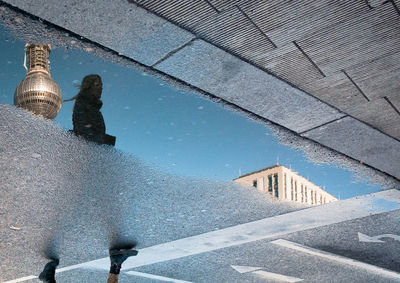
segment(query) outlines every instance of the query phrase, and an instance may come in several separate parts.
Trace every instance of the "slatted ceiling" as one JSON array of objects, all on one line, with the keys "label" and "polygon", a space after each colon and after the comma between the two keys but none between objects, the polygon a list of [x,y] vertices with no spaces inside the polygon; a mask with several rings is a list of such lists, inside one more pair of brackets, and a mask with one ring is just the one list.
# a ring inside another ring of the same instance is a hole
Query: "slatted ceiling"
[{"label": "slatted ceiling", "polygon": [[291,43],[281,47],[280,47],[256,57],[252,60],[258,65],[267,69],[276,75],[296,85],[306,83],[323,77],[322,75],[293,43]]},{"label": "slatted ceiling", "polygon": [[400,116],[384,98],[357,105],[355,107],[347,109],[347,113],[356,118],[363,121],[372,126],[400,140]]},{"label": "slatted ceiling", "polygon": [[266,33],[274,29],[284,26],[287,21],[293,20],[297,17],[293,11],[298,11],[304,4],[299,1],[295,1],[292,3],[288,0],[283,0],[281,1],[262,1],[252,2],[252,1],[245,3],[240,6],[253,21]]},{"label": "slatted ceiling", "polygon": [[271,39],[277,46],[281,46],[308,36],[317,31],[325,28],[331,25],[335,25],[339,23],[358,16],[370,10],[364,1],[340,1],[322,0],[304,1],[277,0],[273,1],[248,1],[240,6],[249,16]]},{"label": "slatted ceiling", "polygon": [[236,5],[239,5],[247,1],[248,0],[209,0],[209,1],[217,10],[222,11],[230,8]]},{"label": "slatted ceiling", "polygon": [[367,0],[368,4],[369,5],[373,8],[378,7],[380,5],[381,5],[387,1],[388,0]]},{"label": "slatted ceiling", "polygon": [[262,32],[254,26],[240,10],[235,7],[234,8],[227,10],[208,20],[194,27],[194,32],[199,36],[240,56],[249,60],[266,52],[275,48]]},{"label": "slatted ceiling", "polygon": [[340,72],[330,75],[330,76],[301,85],[300,88],[308,92],[314,96],[329,104],[334,106],[343,111],[346,112],[348,108],[356,107],[356,105],[365,103],[367,101],[364,97],[354,85],[347,77],[344,73]]},{"label": "slatted ceiling", "polygon": [[158,14],[175,23],[186,28],[191,29],[198,24],[207,19],[217,14],[217,13],[206,1],[202,0],[198,0],[194,1],[190,0],[170,0],[166,1],[154,0],[135,0],[135,2],[143,6],[147,9]]},{"label": "slatted ceiling", "polygon": [[319,67],[326,74],[333,73],[338,71],[366,61],[375,59],[400,49],[400,25],[399,16],[390,2],[373,9],[369,9],[367,13],[343,23],[331,26],[309,37],[298,42],[303,49]]},{"label": "slatted ceiling", "polygon": [[364,63],[352,67],[345,70],[349,75],[368,97],[372,100],[378,99],[389,95],[396,92],[400,97],[400,51],[398,52],[392,53]]},{"label": "slatted ceiling", "polygon": [[270,60],[278,58],[290,52],[297,50],[297,48],[293,43],[289,43],[291,44],[288,44],[278,48],[276,48],[264,54],[260,54],[259,56],[255,56],[254,59],[255,62],[265,62],[265,60]]}]

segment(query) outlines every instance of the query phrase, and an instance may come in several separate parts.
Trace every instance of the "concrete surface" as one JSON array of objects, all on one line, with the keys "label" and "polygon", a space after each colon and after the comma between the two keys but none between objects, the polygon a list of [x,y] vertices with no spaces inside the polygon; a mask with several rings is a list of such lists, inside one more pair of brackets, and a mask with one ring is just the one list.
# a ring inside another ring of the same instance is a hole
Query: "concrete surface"
[{"label": "concrete surface", "polygon": [[345,118],[307,132],[301,135],[318,141],[323,144],[325,144],[331,148],[337,149],[350,156],[356,156],[359,161],[369,164],[374,164],[386,172],[396,177],[399,173],[400,148],[397,140],[390,138],[379,132],[372,129],[366,125],[350,117],[345,117]]},{"label": "concrete surface", "polygon": [[322,123],[327,123],[344,116],[344,114],[308,95],[294,88],[247,63],[201,40],[196,40],[191,44],[163,61],[154,67],[160,70],[208,92],[217,94],[223,99],[248,110],[269,120],[286,127],[296,132],[302,132],[310,128],[316,127]]}]

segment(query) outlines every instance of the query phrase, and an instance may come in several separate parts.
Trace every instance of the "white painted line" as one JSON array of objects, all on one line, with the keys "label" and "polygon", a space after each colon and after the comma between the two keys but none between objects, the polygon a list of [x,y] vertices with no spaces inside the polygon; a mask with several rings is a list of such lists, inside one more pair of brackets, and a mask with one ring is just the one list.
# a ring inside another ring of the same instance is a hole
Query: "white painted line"
[{"label": "white painted line", "polygon": [[279,281],[286,282],[299,282],[304,280],[299,278],[284,275],[275,273],[267,272],[262,270],[261,271],[262,267],[242,266],[231,265],[231,267],[237,271],[242,274],[247,273],[255,274],[264,279]]},{"label": "white painted line", "polygon": [[16,283],[25,281],[39,278],[36,276],[31,276],[33,275],[29,276],[28,276],[13,280],[2,282],[5,283]]},{"label": "white painted line", "polygon": [[[124,264],[122,269],[124,270],[194,255],[219,249],[244,244],[249,242],[277,237],[291,233],[350,220],[400,209],[400,191],[392,189],[341,201],[338,201],[327,204],[272,217],[194,236],[145,248],[140,250],[138,256],[128,258]],[[109,257],[104,258],[62,268],[58,272],[79,268],[87,268],[109,270]]]},{"label": "white painted line", "polygon": [[400,279],[400,273],[365,263],[338,255],[309,247],[296,243],[281,239],[276,240],[270,243],[280,246],[288,248],[315,256],[321,257],[330,260],[338,262],[344,264],[359,268],[369,271],[375,274],[379,275],[393,279]]},{"label": "white painted line", "polygon": [[362,242],[371,242],[380,243],[384,243],[386,242],[379,239],[386,238],[391,238],[394,240],[400,241],[400,237],[399,235],[391,234],[385,234],[374,236],[369,236],[362,233],[358,232],[359,241]]},{"label": "white painted line", "polygon": [[179,283],[191,283],[193,282],[181,280],[175,279],[170,278],[161,276],[144,273],[134,271],[130,271],[125,273],[127,274],[142,277],[152,279],[168,282]]},{"label": "white painted line", "polygon": [[[82,264],[79,264],[68,266],[61,268],[56,269],[56,273],[59,273],[67,271],[72,270],[79,268],[85,268],[87,267],[85,263],[80,263]],[[108,270],[110,267],[110,260],[107,256],[107,258],[103,258],[104,261],[108,262]]]},{"label": "white painted line", "polygon": [[358,232],[359,243],[360,242],[368,242],[381,243],[385,243],[385,242],[374,237],[371,237],[362,233]]},{"label": "white painted line", "polygon": [[240,266],[232,265],[230,266],[238,272],[241,273],[248,273],[254,271],[261,270],[262,268],[263,267],[258,267],[244,266]]},{"label": "white painted line", "polygon": [[299,282],[304,280],[299,278],[287,276],[279,274],[268,272],[262,270],[251,272],[258,275],[264,279],[273,280],[284,282]]}]

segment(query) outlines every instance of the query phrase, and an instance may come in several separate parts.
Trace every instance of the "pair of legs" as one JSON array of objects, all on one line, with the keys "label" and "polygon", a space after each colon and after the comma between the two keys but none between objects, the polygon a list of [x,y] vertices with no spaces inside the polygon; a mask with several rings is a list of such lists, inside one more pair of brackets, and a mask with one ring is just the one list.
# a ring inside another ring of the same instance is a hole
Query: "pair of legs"
[{"label": "pair of legs", "polygon": [[[122,264],[128,257],[137,255],[138,251],[130,249],[122,249],[114,248],[109,250],[110,261],[111,263],[109,274],[108,278],[107,283],[114,283],[118,282],[118,277]],[[46,283],[56,283],[55,276],[56,267],[57,267],[59,263],[59,259],[55,258],[48,262],[39,276],[40,280]]]}]

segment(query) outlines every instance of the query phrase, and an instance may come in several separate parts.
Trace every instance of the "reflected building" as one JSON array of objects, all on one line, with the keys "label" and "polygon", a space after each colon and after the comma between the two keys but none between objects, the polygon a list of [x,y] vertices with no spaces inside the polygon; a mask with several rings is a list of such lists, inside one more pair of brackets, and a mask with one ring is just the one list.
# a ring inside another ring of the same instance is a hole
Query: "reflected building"
[{"label": "reflected building", "polygon": [[233,181],[243,184],[250,187],[253,187],[263,192],[268,192],[275,197],[281,200],[297,202],[312,205],[317,205],[329,203],[337,200],[338,199],[318,186],[312,183],[308,180],[297,173],[286,167],[281,165],[277,165],[266,168],[240,176]]}]

